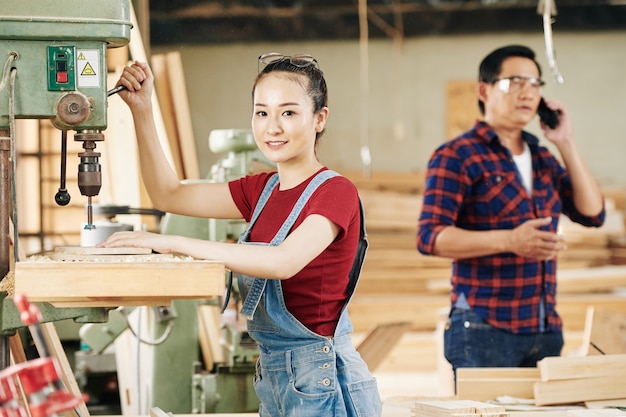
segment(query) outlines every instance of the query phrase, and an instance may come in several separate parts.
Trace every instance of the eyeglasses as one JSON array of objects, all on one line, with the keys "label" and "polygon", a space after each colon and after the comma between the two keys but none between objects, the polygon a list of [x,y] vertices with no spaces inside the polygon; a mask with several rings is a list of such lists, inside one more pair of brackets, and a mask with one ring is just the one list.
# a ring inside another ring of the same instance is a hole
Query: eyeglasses
[{"label": "eyeglasses", "polygon": [[525,85],[529,85],[534,91],[538,91],[546,84],[543,80],[534,77],[530,77],[512,76],[513,77],[499,78],[494,80],[494,84],[497,83],[500,90],[505,93],[517,92],[523,89]]},{"label": "eyeglasses", "polygon": [[258,72],[260,73],[261,69],[261,65],[265,66],[287,60],[291,64],[299,68],[305,68],[312,65],[319,69],[319,65],[317,61],[313,56],[306,54],[301,54],[289,56],[284,55],[280,53],[272,52],[259,56],[258,61]]}]

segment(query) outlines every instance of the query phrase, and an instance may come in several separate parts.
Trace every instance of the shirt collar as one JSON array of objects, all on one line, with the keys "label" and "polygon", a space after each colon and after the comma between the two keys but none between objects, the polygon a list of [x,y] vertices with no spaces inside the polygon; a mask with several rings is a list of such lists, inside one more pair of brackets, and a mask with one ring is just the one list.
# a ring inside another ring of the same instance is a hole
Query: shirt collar
[{"label": "shirt collar", "polygon": [[[483,140],[487,143],[492,143],[498,137],[497,135],[486,122],[478,120],[475,124],[474,129],[477,137]],[[526,131],[522,131],[522,139],[526,142],[531,146],[537,146],[539,142],[538,138],[532,134]]]}]

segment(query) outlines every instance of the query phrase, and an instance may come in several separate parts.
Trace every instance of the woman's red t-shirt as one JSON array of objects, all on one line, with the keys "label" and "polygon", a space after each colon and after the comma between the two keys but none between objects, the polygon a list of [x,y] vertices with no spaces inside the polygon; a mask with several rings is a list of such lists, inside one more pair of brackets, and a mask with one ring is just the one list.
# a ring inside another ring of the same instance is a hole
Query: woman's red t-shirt
[{"label": "woman's red t-shirt", "polygon": [[[298,320],[315,333],[326,336],[333,336],[342,309],[347,299],[346,289],[357,248],[360,229],[360,215],[358,195],[355,185],[344,177],[338,176],[325,181],[313,194],[297,219],[292,229],[297,228],[308,215],[319,214],[329,219],[341,229],[337,238],[317,257],[298,273],[291,278],[281,282],[286,305],[288,309]],[[250,234],[250,241],[269,243],[278,231],[313,176],[292,189],[280,191],[278,185],[273,191],[267,203],[253,227]],[[255,206],[266,183],[273,173],[260,173],[229,182],[229,187],[234,201],[246,221],[250,221]]]}]

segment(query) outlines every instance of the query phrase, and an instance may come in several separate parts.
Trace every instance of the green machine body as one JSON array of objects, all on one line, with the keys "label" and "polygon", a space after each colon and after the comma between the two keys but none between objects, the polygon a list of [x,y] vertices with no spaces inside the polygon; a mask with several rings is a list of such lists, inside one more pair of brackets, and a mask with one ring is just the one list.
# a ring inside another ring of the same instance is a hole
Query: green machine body
[{"label": "green machine body", "polygon": [[[97,1],[71,0],[21,0],[4,2],[0,12],[0,64],[3,68],[0,92],[0,129],[8,127],[11,112],[16,118],[33,119],[50,118],[57,128],[77,130],[105,129],[107,124],[106,49],[124,46],[129,43],[132,24],[130,18],[131,8],[129,0],[101,0]],[[15,79],[12,85],[9,73],[15,69]],[[8,107],[13,94],[13,108]]]}]

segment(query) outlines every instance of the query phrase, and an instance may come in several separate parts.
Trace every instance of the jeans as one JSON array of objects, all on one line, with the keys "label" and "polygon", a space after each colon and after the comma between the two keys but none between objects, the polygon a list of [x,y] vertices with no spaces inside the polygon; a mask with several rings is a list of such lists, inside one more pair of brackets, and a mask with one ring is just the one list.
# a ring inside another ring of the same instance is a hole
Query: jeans
[{"label": "jeans", "polygon": [[563,345],[563,337],[561,332],[522,334],[515,334],[497,329],[490,325],[470,310],[453,309],[444,331],[444,355],[455,371],[461,367],[535,367],[538,361],[547,356],[559,356]]},{"label": "jeans", "polygon": [[382,407],[375,380],[354,348],[348,336],[314,343],[285,351],[267,352],[261,347],[261,353],[257,365],[254,386],[256,393],[262,401],[259,411],[260,417],[317,417],[324,416],[347,417],[380,417]]}]

